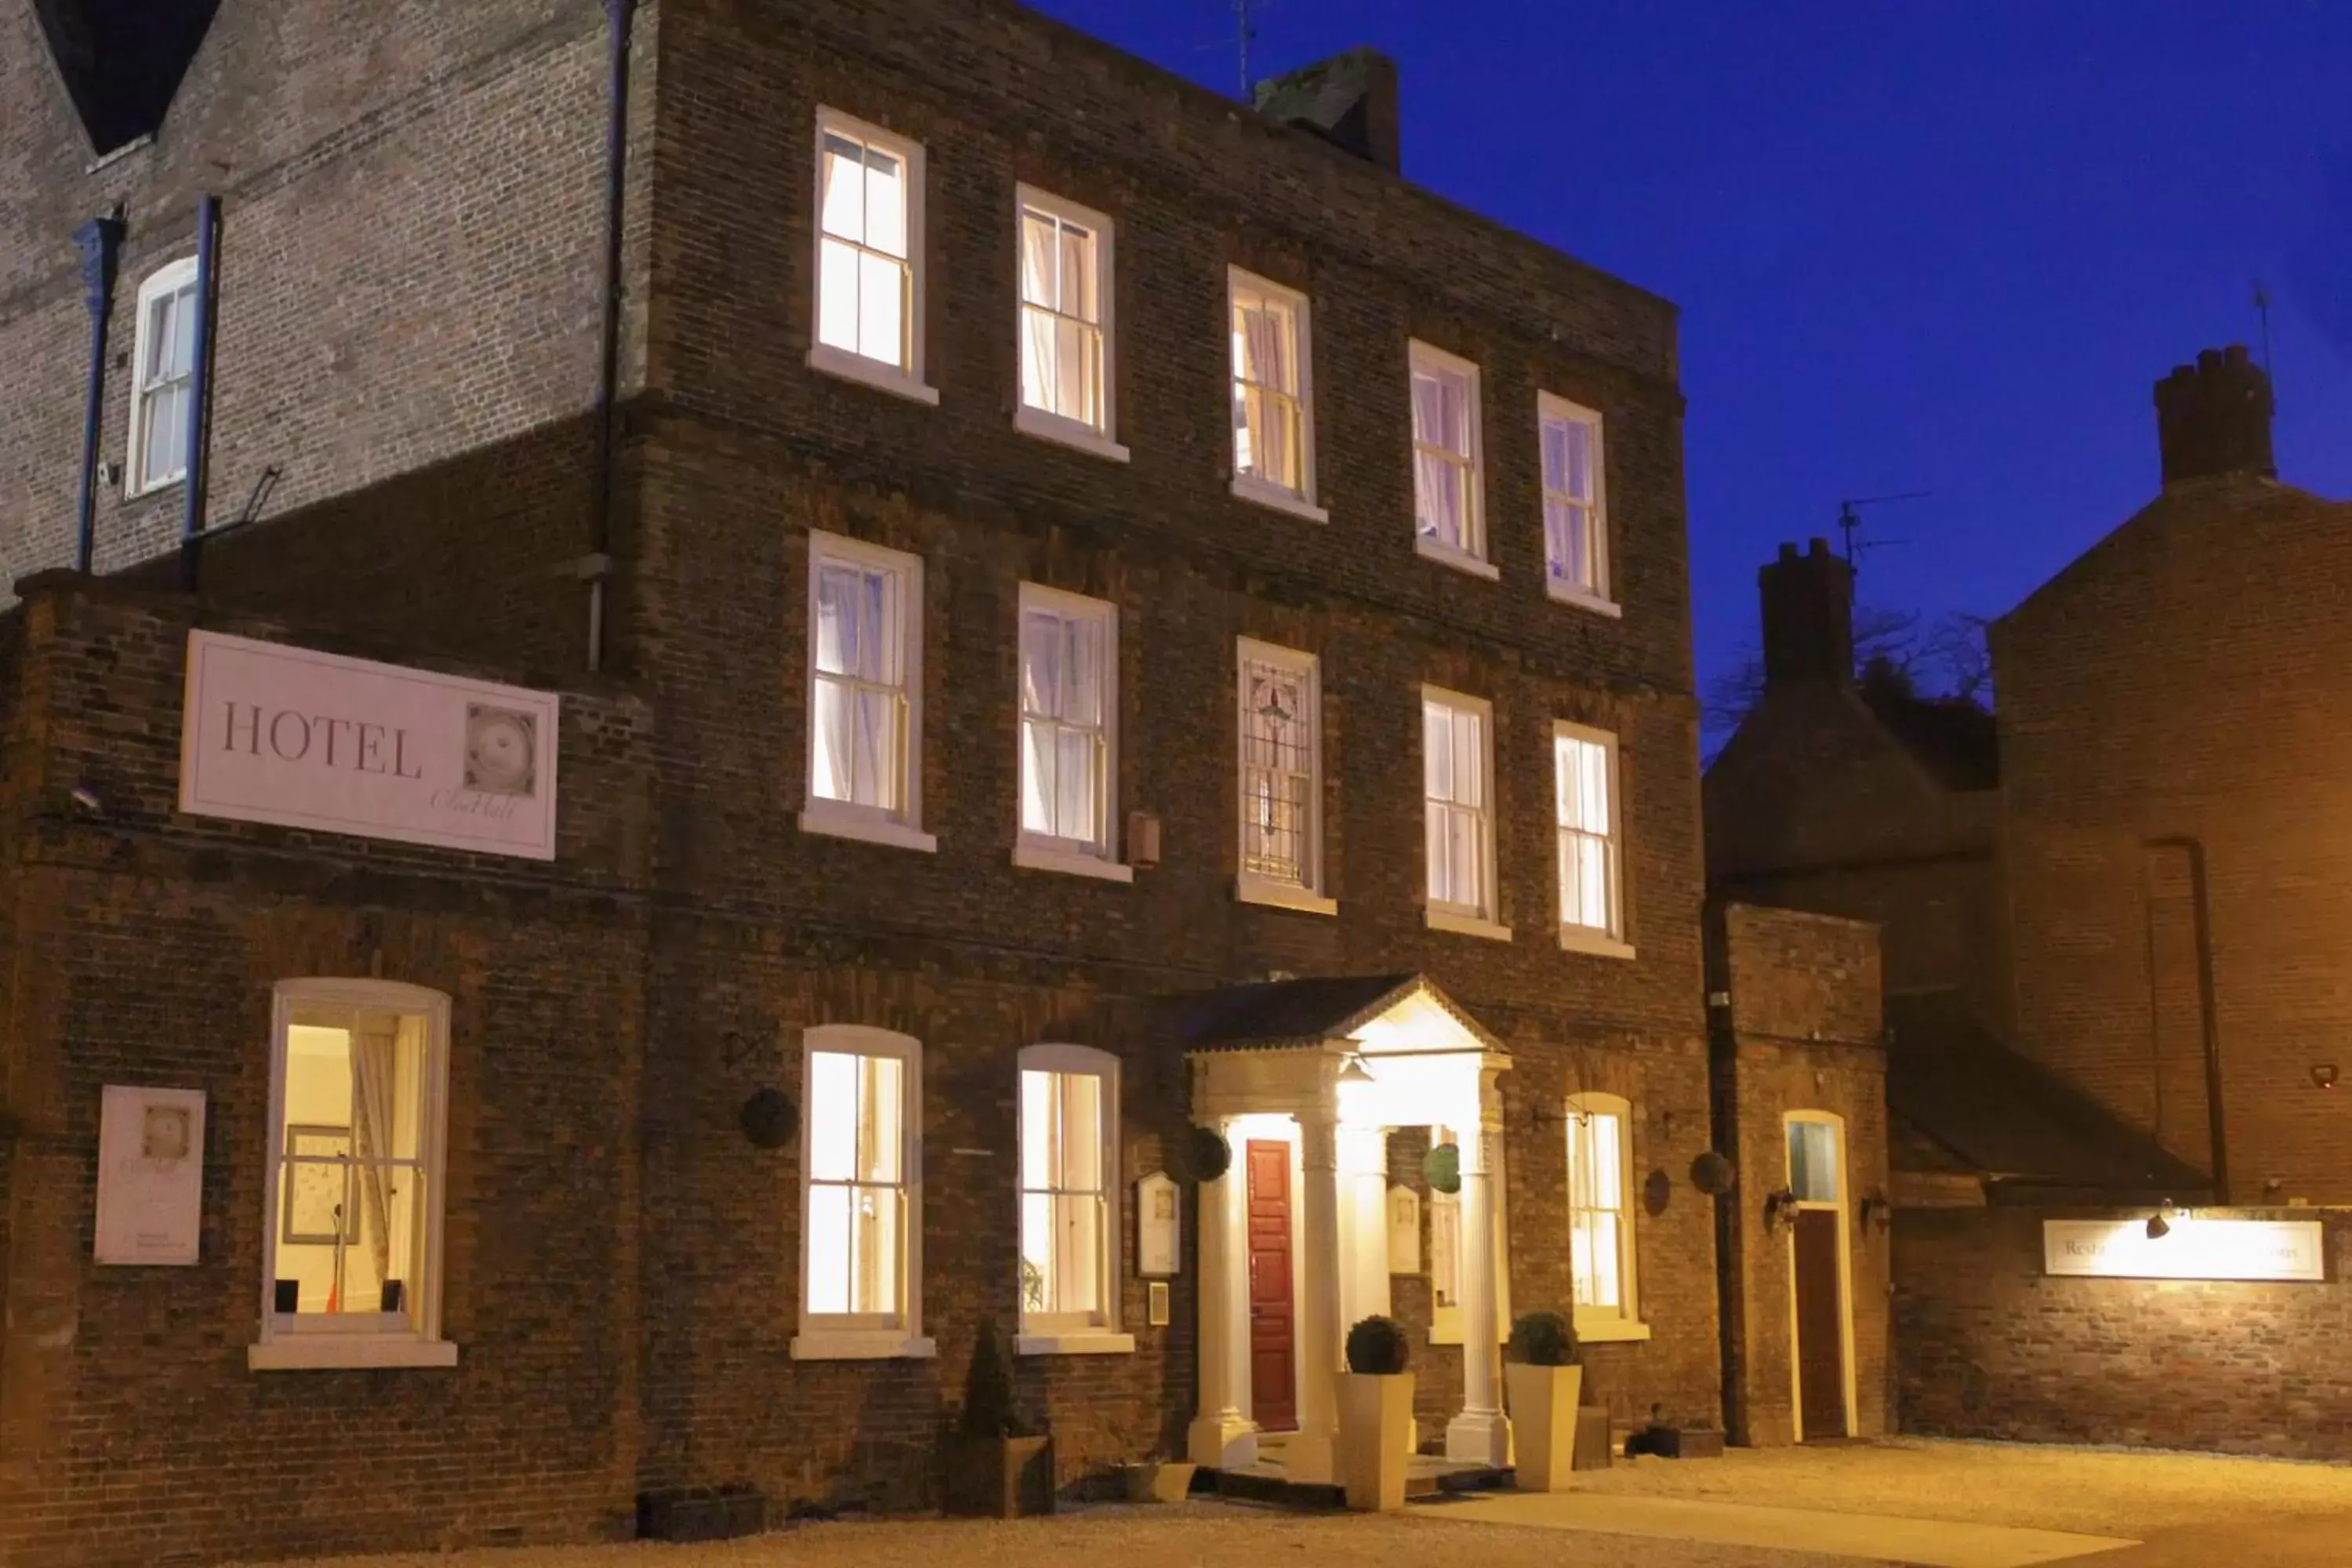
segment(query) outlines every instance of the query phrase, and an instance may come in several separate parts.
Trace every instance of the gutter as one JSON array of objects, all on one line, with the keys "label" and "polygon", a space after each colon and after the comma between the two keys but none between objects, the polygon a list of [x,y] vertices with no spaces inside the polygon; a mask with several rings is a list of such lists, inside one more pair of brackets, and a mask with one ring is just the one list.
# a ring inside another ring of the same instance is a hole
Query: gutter
[{"label": "gutter", "polygon": [[574,565],[576,574],[589,584],[586,668],[593,673],[604,668],[605,646],[605,583],[611,572],[616,459],[615,423],[621,317],[631,33],[636,0],[605,0],[609,53],[605,223],[604,237],[601,358],[594,411],[594,445],[590,552]]},{"label": "gutter", "polygon": [[117,262],[123,226],[119,205],[108,216],[91,219],[75,237],[80,252],[85,301],[90,322],[82,449],[79,478],[75,570],[87,574],[91,570],[94,550],[97,471],[106,384],[106,348],[116,279]]}]

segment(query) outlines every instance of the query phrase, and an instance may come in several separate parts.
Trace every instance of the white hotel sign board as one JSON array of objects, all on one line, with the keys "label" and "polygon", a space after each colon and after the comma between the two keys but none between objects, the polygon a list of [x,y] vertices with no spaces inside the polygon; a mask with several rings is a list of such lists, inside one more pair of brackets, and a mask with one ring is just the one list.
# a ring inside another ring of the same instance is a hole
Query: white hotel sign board
[{"label": "white hotel sign board", "polygon": [[179,805],[189,814],[545,860],[554,858],[558,696],[197,630],[189,634]]},{"label": "white hotel sign board", "polygon": [[2181,1280],[2317,1282],[2326,1279],[2323,1227],[2318,1221],[2256,1221],[2181,1216],[2171,1221],[2168,1235],[2151,1239],[2145,1221],[2044,1221],[2045,1270],[2046,1275]]}]

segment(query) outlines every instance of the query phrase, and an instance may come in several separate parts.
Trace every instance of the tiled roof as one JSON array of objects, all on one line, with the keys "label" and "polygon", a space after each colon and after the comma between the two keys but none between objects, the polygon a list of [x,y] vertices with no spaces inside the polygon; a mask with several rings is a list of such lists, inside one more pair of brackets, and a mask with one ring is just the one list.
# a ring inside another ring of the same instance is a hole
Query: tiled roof
[{"label": "tiled roof", "polygon": [[1947,788],[1962,792],[1996,788],[1999,781],[1997,728],[1992,713],[1966,699],[1934,699],[1864,691],[1864,702],[1882,725]]}]

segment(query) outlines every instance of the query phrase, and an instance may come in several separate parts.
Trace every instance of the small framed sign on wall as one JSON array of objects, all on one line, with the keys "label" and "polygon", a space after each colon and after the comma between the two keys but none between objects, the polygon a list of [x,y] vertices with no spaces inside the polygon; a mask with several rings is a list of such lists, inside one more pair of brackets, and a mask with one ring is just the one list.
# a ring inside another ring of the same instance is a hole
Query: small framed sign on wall
[{"label": "small framed sign on wall", "polygon": [[1166,1278],[1179,1272],[1180,1247],[1180,1208],[1177,1184],[1163,1172],[1153,1172],[1137,1183],[1138,1248],[1138,1273],[1147,1278]]},{"label": "small framed sign on wall", "polygon": [[205,1099],[199,1090],[109,1085],[102,1089],[93,1259],[100,1265],[193,1265],[198,1263]]}]

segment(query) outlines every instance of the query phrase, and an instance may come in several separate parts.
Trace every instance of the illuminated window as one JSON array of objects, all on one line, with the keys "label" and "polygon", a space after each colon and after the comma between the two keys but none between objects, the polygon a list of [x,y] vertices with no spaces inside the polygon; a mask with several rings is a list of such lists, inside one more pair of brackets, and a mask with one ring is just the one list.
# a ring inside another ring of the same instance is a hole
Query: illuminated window
[{"label": "illuminated window", "polygon": [[935,404],[938,395],[924,384],[921,289],[923,150],[919,145],[825,108],[818,111],[815,323],[810,364]]},{"label": "illuminated window", "polygon": [[1423,553],[1491,576],[1486,563],[1480,455],[1479,371],[1470,363],[1418,342],[1411,344],[1412,413],[1417,545]]},{"label": "illuminated window", "polygon": [[130,415],[130,441],[127,489],[135,495],[184,479],[187,462],[187,428],[195,351],[197,267],[193,257],[171,263],[149,277],[139,289]]},{"label": "illuminated window", "polygon": [[1110,604],[1024,583],[1020,601],[1021,821],[1015,860],[1023,864],[1128,879],[1131,872],[1112,863],[1112,763],[1116,705],[1117,612]]},{"label": "illuminated window", "polygon": [[1315,657],[1244,638],[1238,646],[1240,864],[1242,897],[1310,908],[1320,907],[1320,773],[1318,666]]},{"label": "illuminated window", "polygon": [[1074,1046],[1036,1046],[1023,1050],[1020,1059],[1020,1138],[1021,1184],[1020,1300],[1024,1336],[1110,1330],[1115,1317],[1116,1216],[1118,1062],[1107,1053]]},{"label": "illuminated window", "polygon": [[1580,1329],[1635,1321],[1633,1225],[1626,1202],[1633,1173],[1629,1103],[1620,1097],[1600,1094],[1570,1096],[1565,1110],[1574,1309]]},{"label": "illuminated window", "polygon": [[1487,923],[1495,920],[1495,831],[1491,784],[1491,709],[1481,700],[1426,688],[1423,696],[1426,891],[1432,924],[1446,919]]},{"label": "illuminated window", "polygon": [[803,1126],[803,1280],[801,1329],[792,1352],[802,1359],[929,1354],[929,1342],[920,1339],[919,1270],[920,1220],[919,1148],[920,1047],[909,1037],[857,1026],[825,1026],[806,1030]]},{"label": "illuminated window", "polygon": [[1325,514],[1316,506],[1308,305],[1304,295],[1234,268],[1229,274],[1234,477],[1232,489],[1236,495],[1322,520]]},{"label": "illuminated window", "polygon": [[265,1237],[262,1331],[247,1359],[257,1369],[454,1365],[457,1347],[439,1339],[441,1192],[447,1052],[447,999],[437,993],[385,981],[304,980],[282,983],[273,997],[269,1223]]},{"label": "illuminated window", "polygon": [[1563,943],[1593,939],[1613,942],[1622,934],[1620,890],[1622,858],[1618,824],[1616,747],[1614,736],[1562,723],[1556,726],[1555,745],[1559,893]]},{"label": "illuminated window", "polygon": [[1015,427],[1123,460],[1128,454],[1109,440],[1114,426],[1111,371],[1112,225],[1107,216],[1023,185],[1018,194],[1021,300],[1019,323],[1022,399]]},{"label": "illuminated window", "polygon": [[1601,416],[1547,393],[1538,398],[1548,590],[1555,598],[1606,604],[1609,598],[1607,535],[1603,512]]},{"label": "illuminated window", "polygon": [[1833,1121],[1791,1115],[1786,1122],[1789,1184],[1798,1201],[1804,1203],[1835,1204],[1841,1201],[1842,1184],[1839,1164],[1839,1128]]},{"label": "illuminated window", "polygon": [[915,556],[814,531],[810,537],[810,668],[808,805],[800,821],[803,828],[926,849],[936,842],[919,830],[921,562]]}]

